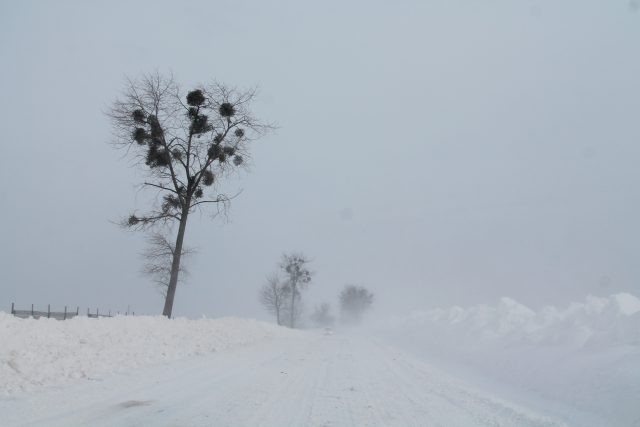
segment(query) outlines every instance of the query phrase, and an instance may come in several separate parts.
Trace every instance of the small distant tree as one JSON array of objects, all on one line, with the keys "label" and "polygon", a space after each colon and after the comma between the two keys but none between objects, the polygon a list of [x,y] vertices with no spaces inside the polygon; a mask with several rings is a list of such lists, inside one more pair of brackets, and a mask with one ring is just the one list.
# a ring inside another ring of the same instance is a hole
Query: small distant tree
[{"label": "small distant tree", "polygon": [[266,282],[261,289],[259,295],[259,301],[268,312],[276,316],[277,325],[282,325],[283,315],[286,310],[286,306],[289,302],[289,295],[290,289],[286,284],[282,282],[278,274],[276,273],[268,276]]},{"label": "small distant tree", "polygon": [[363,313],[372,305],[375,296],[365,288],[360,286],[352,285],[346,285],[341,292],[339,297],[341,314],[342,321],[346,323],[356,323],[361,321]]},{"label": "small distant tree", "polygon": [[299,306],[300,292],[311,282],[312,274],[308,268],[309,260],[305,255],[298,253],[292,254],[283,254],[280,267],[286,275],[286,284],[289,288],[289,297],[290,303],[288,308],[289,312],[290,327],[294,328],[296,323],[296,318],[300,315]]},{"label": "small distant tree", "polygon": [[188,217],[197,209],[212,205],[225,207],[232,198],[218,191],[219,180],[244,163],[248,155],[249,142],[259,137],[272,128],[253,117],[250,107],[255,97],[255,90],[241,91],[218,83],[196,87],[185,93],[173,79],[156,73],[144,76],[138,80],[128,80],[121,97],[114,102],[107,114],[111,119],[117,147],[122,148],[147,175],[141,187],[154,191],[157,196],[155,204],[144,214],[133,214],[121,222],[123,226],[142,230],[157,225],[177,225],[163,315],[171,318],[174,299],[179,276],[183,245]]},{"label": "small distant tree", "polygon": [[310,315],[311,320],[316,327],[330,327],[334,325],[335,319],[333,315],[331,315],[331,308],[329,303],[324,303],[319,306],[316,306],[313,313]]}]

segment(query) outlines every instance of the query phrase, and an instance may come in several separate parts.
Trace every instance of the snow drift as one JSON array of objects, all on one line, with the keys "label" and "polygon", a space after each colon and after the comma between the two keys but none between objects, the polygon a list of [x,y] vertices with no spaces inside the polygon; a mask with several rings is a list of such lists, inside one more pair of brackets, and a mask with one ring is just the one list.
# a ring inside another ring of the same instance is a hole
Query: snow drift
[{"label": "snow drift", "polygon": [[[455,307],[414,312],[405,316],[394,317],[378,325],[377,330],[394,343],[409,349],[467,378],[473,378],[484,387],[492,387],[500,383],[513,397],[520,392],[527,404],[532,404],[532,398],[539,398],[538,407],[572,420],[578,419],[581,426],[621,426],[640,425],[640,410],[637,403],[640,392],[640,299],[630,294],[620,293],[603,298],[588,296],[584,302],[574,302],[563,308],[547,306],[535,311],[509,298],[502,298],[494,305],[480,305],[467,308]],[[577,414],[586,414],[581,420]]]},{"label": "snow drift", "polygon": [[0,394],[5,396],[24,391],[32,391],[46,386],[63,384],[80,378],[95,379],[111,373],[192,356],[206,354],[252,344],[271,338],[291,336],[294,332],[271,324],[245,319],[232,318],[189,320],[180,318],[169,320],[161,316],[124,316],[94,319],[79,317],[64,321],[43,318],[39,319],[21,319],[0,311]]},{"label": "snow drift", "polygon": [[640,300],[632,295],[623,293],[604,298],[588,296],[584,303],[573,303],[562,309],[547,305],[537,312],[509,298],[501,298],[496,306],[480,305],[468,308],[456,307],[413,312],[408,316],[391,318],[390,328],[409,328],[422,326],[425,333],[439,335],[442,340],[458,343],[462,338],[505,346],[520,345],[586,347],[597,348],[628,344],[640,344]]}]

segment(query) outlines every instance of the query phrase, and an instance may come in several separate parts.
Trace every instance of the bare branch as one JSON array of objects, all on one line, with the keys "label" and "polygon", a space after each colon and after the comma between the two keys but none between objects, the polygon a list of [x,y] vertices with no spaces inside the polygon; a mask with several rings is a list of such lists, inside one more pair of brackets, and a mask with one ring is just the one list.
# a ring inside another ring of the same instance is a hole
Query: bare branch
[{"label": "bare branch", "polygon": [[[143,273],[150,277],[161,293],[165,296],[169,285],[171,273],[172,261],[175,254],[175,249],[173,243],[172,245],[163,233],[155,232],[149,235],[147,240],[148,246],[146,250],[141,254],[145,262],[143,269]],[[189,272],[182,263],[180,269],[180,281],[184,281]],[[182,248],[182,257],[192,254],[196,251],[190,248]]]}]

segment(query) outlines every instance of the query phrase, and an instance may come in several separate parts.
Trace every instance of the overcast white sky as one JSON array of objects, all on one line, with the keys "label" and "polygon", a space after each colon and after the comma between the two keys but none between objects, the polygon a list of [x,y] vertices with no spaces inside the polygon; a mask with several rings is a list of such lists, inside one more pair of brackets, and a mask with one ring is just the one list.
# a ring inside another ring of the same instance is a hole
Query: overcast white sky
[{"label": "overcast white sky", "polygon": [[307,305],[334,300],[339,288],[351,282],[372,288],[380,310],[480,303],[506,295],[533,306],[623,291],[640,294],[640,14],[636,3],[625,0],[467,0],[274,2],[236,1],[170,2],[3,2],[0,6],[0,129],[1,133],[0,310],[12,305],[73,306],[160,313],[163,299],[140,272],[144,235],[121,230],[110,222],[145,206],[135,187],[142,177],[110,145],[110,125],[103,113],[121,90],[123,78],[152,71],[171,72],[186,87],[216,79],[235,86],[261,86],[256,115],[278,124],[280,130],[254,144],[251,168],[225,187],[229,190],[244,189],[233,203],[228,222],[194,215],[187,230],[187,244],[200,252],[189,262],[191,277],[177,292],[173,315],[235,315],[264,317],[255,296],[266,275],[274,270],[282,251],[302,251],[312,258],[315,278],[306,296]]}]

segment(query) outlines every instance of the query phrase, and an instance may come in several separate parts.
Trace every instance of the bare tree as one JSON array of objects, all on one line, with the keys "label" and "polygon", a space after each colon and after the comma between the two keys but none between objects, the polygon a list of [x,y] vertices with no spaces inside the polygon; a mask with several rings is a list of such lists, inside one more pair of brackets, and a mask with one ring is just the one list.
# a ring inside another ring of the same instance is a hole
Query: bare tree
[{"label": "bare tree", "polygon": [[282,325],[282,315],[284,314],[285,308],[289,300],[289,295],[290,289],[286,284],[282,283],[277,273],[269,275],[266,282],[260,290],[259,299],[260,303],[272,314],[276,315],[277,324]]},{"label": "bare tree", "polygon": [[310,283],[312,274],[306,266],[310,261],[305,255],[297,253],[292,254],[283,254],[280,267],[286,274],[287,280],[286,284],[290,289],[290,293],[289,297],[290,301],[289,307],[290,327],[295,328],[296,318],[301,313],[296,308],[296,303],[300,298],[300,292]]},{"label": "bare tree", "polygon": [[360,321],[364,312],[372,305],[374,298],[373,294],[363,287],[352,285],[346,285],[340,294],[339,298],[340,302],[341,316],[342,321],[346,323],[356,323]]},{"label": "bare tree", "polygon": [[140,80],[127,80],[121,99],[116,100],[107,114],[111,119],[117,147],[125,149],[134,162],[147,172],[147,178],[140,187],[156,191],[156,201],[146,214],[133,214],[121,225],[138,229],[144,229],[159,224],[178,224],[172,258],[170,275],[163,312],[164,316],[171,317],[180,268],[183,244],[188,217],[194,210],[209,205],[225,207],[232,197],[219,192],[218,180],[244,163],[248,155],[248,143],[262,135],[272,127],[257,120],[250,111],[250,105],[256,94],[255,90],[241,91],[217,83],[192,89],[184,96],[180,87],[171,76],[167,77],[156,74],[143,76]]},{"label": "bare tree", "polygon": [[[145,263],[143,267],[143,272],[150,277],[162,295],[166,298],[167,292],[170,282],[172,261],[175,253],[174,246],[166,237],[165,235],[159,232],[152,232],[148,238],[148,247],[142,254]],[[179,270],[179,274],[178,283],[183,282],[184,278],[188,275],[188,271],[184,265],[184,257],[195,252],[193,249],[183,247],[181,257],[181,264]]]}]

